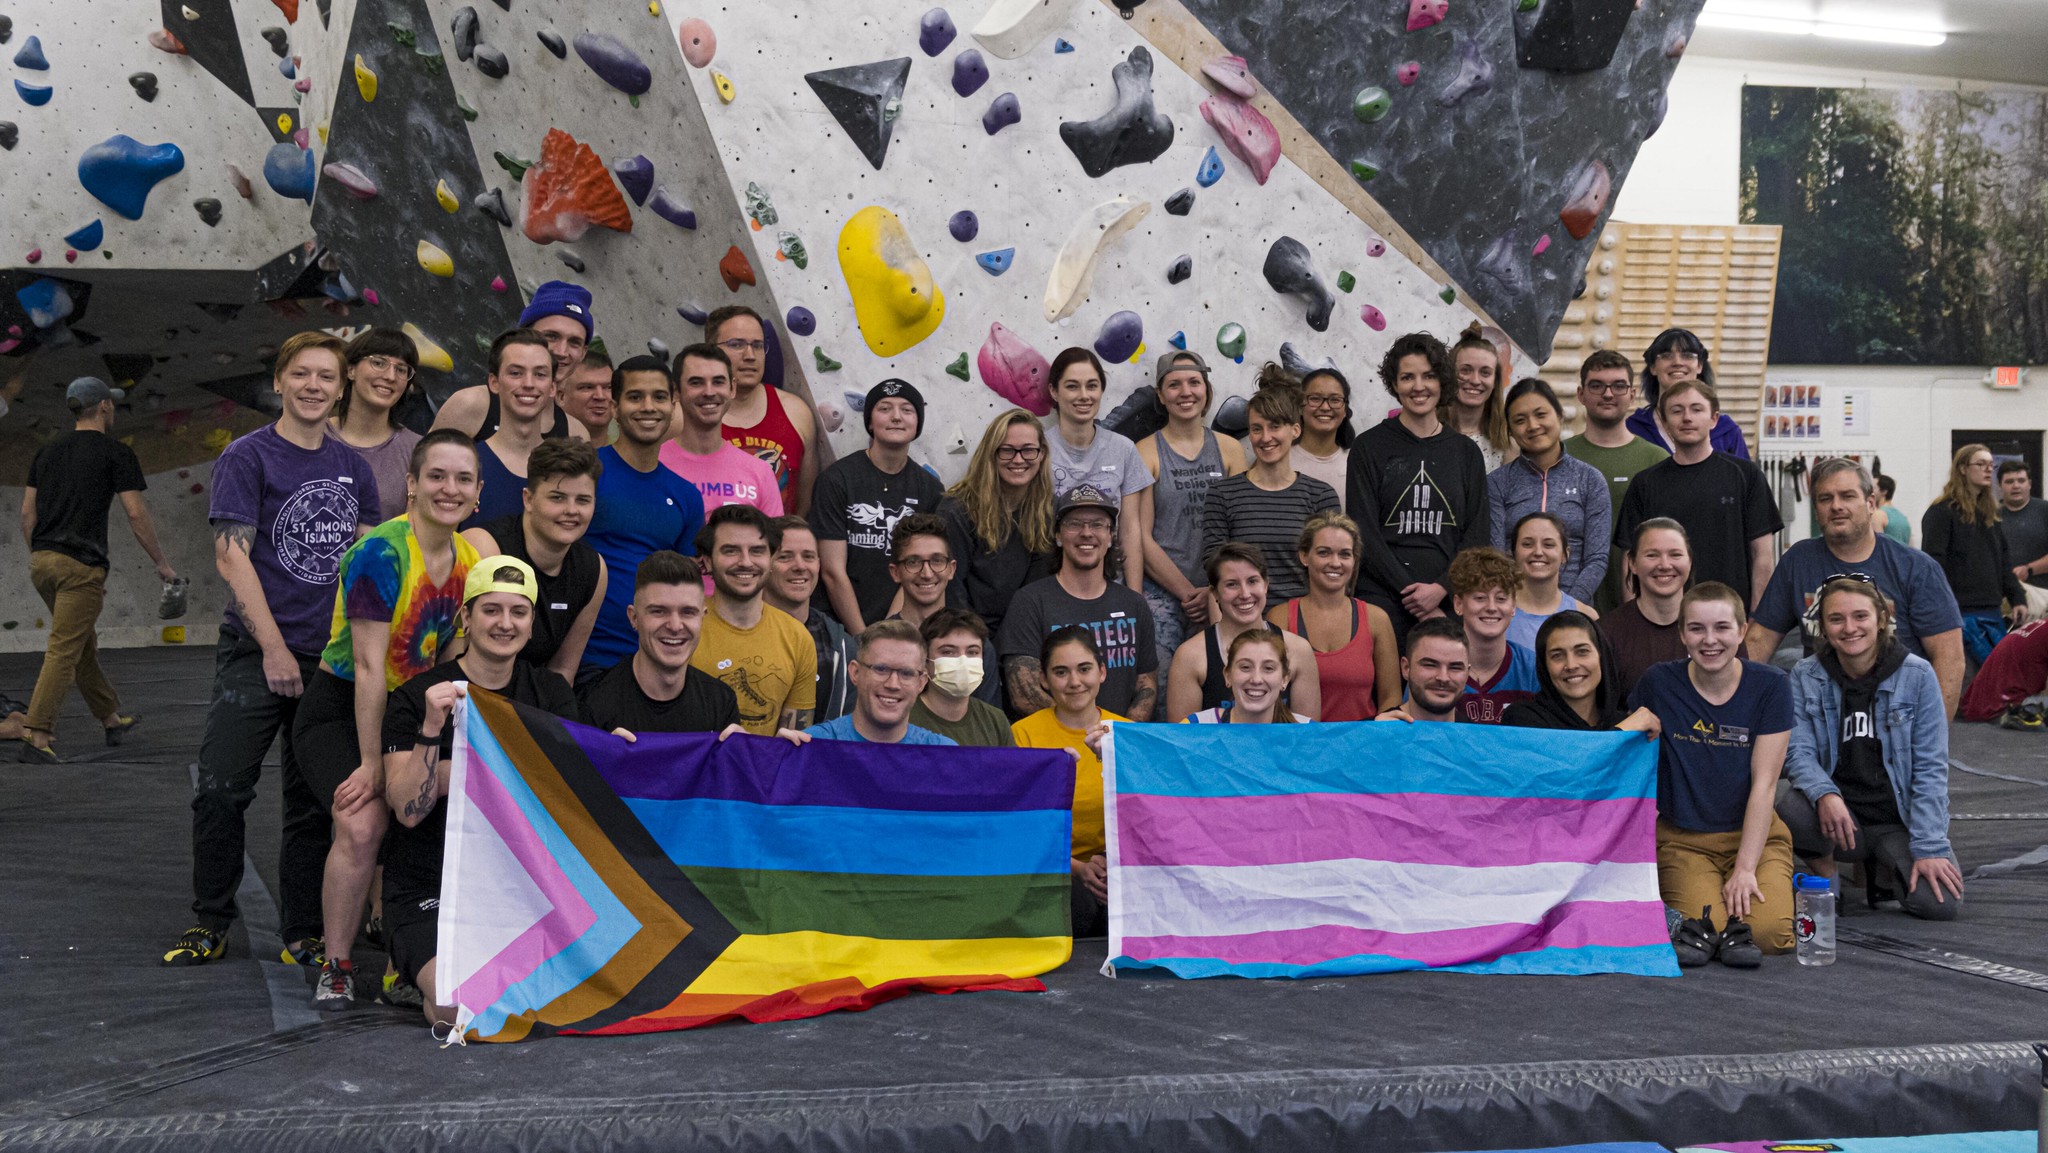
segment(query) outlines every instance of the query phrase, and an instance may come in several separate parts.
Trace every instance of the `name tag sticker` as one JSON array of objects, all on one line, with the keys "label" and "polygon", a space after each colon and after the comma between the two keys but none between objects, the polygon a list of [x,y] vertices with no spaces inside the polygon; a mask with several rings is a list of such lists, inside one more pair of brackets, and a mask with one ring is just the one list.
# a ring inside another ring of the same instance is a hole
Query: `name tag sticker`
[{"label": "name tag sticker", "polygon": [[551,603],[549,607],[551,611],[559,611],[566,610],[569,606],[565,603]]}]

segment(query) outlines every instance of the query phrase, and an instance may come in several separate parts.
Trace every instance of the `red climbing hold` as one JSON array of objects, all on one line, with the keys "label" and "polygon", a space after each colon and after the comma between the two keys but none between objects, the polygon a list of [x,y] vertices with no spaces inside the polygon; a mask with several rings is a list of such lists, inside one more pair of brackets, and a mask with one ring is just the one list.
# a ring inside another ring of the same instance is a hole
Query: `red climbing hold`
[{"label": "red climbing hold", "polygon": [[36,264],[40,262],[43,254],[39,246],[30,250],[25,257],[26,262],[30,264]]},{"label": "red climbing hold", "polygon": [[287,23],[292,23],[297,20],[300,0],[271,0],[282,13]]},{"label": "red climbing hold", "polygon": [[628,233],[634,228],[631,213],[609,171],[593,150],[560,130],[551,128],[544,138],[539,162],[527,170],[522,181],[523,233],[536,244],[579,240],[593,225]]},{"label": "red climbing hold", "polygon": [[188,55],[188,50],[181,40],[167,29],[160,29],[149,32],[148,40],[151,45],[164,52],[176,55]]},{"label": "red climbing hold", "polygon": [[1569,234],[1575,239],[1585,239],[1594,229],[1605,210],[1611,189],[1611,176],[1606,166],[1600,160],[1591,160],[1579,173],[1570,198],[1559,214],[1560,219]]},{"label": "red climbing hold", "polygon": [[742,284],[751,286],[757,284],[756,274],[745,253],[736,245],[729,248],[727,253],[721,259],[718,266],[720,274],[729,290],[737,292]]}]

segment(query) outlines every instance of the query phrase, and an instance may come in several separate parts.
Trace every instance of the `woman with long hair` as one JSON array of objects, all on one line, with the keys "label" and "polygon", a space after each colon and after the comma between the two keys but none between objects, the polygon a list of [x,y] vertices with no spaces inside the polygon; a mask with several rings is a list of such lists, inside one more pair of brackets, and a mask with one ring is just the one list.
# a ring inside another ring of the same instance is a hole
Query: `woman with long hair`
[{"label": "woman with long hair", "polygon": [[345,386],[329,419],[334,432],[369,464],[376,483],[380,509],[401,510],[407,501],[407,474],[413,447],[421,440],[420,434],[401,425],[398,411],[410,394],[419,367],[416,343],[400,330],[376,326],[351,339],[345,350]]},{"label": "woman with long hair", "polygon": [[976,612],[995,635],[1011,600],[1025,584],[1049,574],[1056,549],[1053,532],[1053,492],[1048,465],[1046,435],[1038,419],[1023,408],[1012,408],[998,414],[988,425],[961,480],[948,489],[938,509],[957,566],[947,600]]},{"label": "woman with long hair", "polygon": [[[1667,452],[1671,447],[1658,420],[1659,402],[1663,388],[1683,380],[1698,379],[1711,386],[1716,382],[1708,350],[1698,336],[1684,328],[1669,328],[1658,334],[1644,352],[1640,394],[1645,403],[1625,420],[1625,428]],[[1728,414],[1722,413],[1711,428],[1709,440],[1711,450],[1750,460],[1750,452],[1740,428]]]},{"label": "woman with long hair", "polygon": [[1443,400],[1442,419],[1446,425],[1471,439],[1480,450],[1489,474],[1511,458],[1517,450],[1509,432],[1502,395],[1501,380],[1504,360],[1497,346],[1483,334],[1482,326],[1476,321],[1466,328],[1450,351],[1455,380]]},{"label": "woman with long hair", "polygon": [[1286,705],[1286,691],[1291,673],[1286,636],[1264,631],[1249,631],[1238,635],[1229,646],[1224,673],[1231,697],[1219,705],[1187,715],[1185,723],[1210,724],[1309,723],[1313,718],[1291,712]]},{"label": "woman with long hair", "polygon": [[1509,529],[1531,513],[1553,514],[1561,530],[1566,548],[1557,577],[1558,587],[1578,602],[1590,604],[1599,591],[1608,566],[1613,505],[1605,476],[1594,466],[1564,453],[1562,405],[1549,385],[1540,379],[1528,378],[1518,382],[1507,392],[1508,425],[1521,454],[1488,474],[1488,485],[1494,548],[1513,553],[1516,543]]},{"label": "woman with long hair", "polygon": [[1302,637],[1314,651],[1321,701],[1321,719],[1329,721],[1373,720],[1379,712],[1399,706],[1404,688],[1393,626],[1384,610],[1352,595],[1363,536],[1356,522],[1339,512],[1324,512],[1310,518],[1301,531],[1298,556],[1308,575],[1308,593],[1268,611],[1270,622]]},{"label": "woman with long hair", "polygon": [[1599,619],[1598,628],[1615,658],[1613,668],[1621,694],[1627,695],[1652,665],[1685,657],[1685,649],[1679,621],[1681,602],[1692,576],[1690,541],[1685,528],[1674,519],[1651,518],[1639,525],[1629,550],[1623,554],[1629,598]]},{"label": "woman with long hair", "polygon": [[1054,499],[1084,483],[1119,497],[1117,530],[1122,569],[1109,575],[1142,594],[1143,529],[1150,520],[1149,509],[1154,481],[1132,442],[1121,434],[1098,425],[1106,384],[1106,373],[1098,357],[1087,348],[1069,347],[1057,354],[1049,366],[1048,379],[1058,418],[1047,432],[1048,462]]},{"label": "woman with long hair", "polygon": [[1148,522],[1141,533],[1146,579],[1143,591],[1154,622],[1160,670],[1166,671],[1174,651],[1190,632],[1208,624],[1208,584],[1203,568],[1202,527],[1209,490],[1218,482],[1246,471],[1244,447],[1234,438],[1220,437],[1203,423],[1213,404],[1213,388],[1205,361],[1196,353],[1176,350],[1161,358],[1155,373],[1155,396],[1167,419],[1166,426],[1137,444],[1139,455],[1155,480],[1147,506]]},{"label": "woman with long hair", "polygon": [[1349,450],[1355,436],[1352,426],[1352,390],[1347,378],[1337,369],[1325,366],[1312,369],[1303,378],[1300,391],[1303,430],[1290,455],[1296,471],[1329,484],[1343,498]]},{"label": "woman with long hair", "polygon": [[1631,711],[1626,706],[1626,697],[1612,675],[1612,657],[1590,618],[1580,611],[1566,610],[1546,618],[1535,635],[1539,689],[1537,696],[1511,704],[1503,721],[1510,726],[1579,731],[1622,730],[1640,732],[1655,740],[1661,729],[1654,712],[1641,706]]},{"label": "woman with long hair", "polygon": [[1052,703],[1011,724],[1011,732],[1017,748],[1066,748],[1076,756],[1076,768],[1071,827],[1071,904],[1075,937],[1102,937],[1106,931],[1106,843],[1102,768],[1099,756],[1100,741],[1108,724],[1128,719],[1098,707],[1098,697],[1107,675],[1099,648],[1086,625],[1068,625],[1049,632],[1040,646],[1040,679]]},{"label": "woman with long hair", "polygon": [[1966,654],[1972,664],[1981,664],[2008,630],[2008,620],[2000,602],[2010,603],[2010,624],[2019,625],[2028,618],[2025,592],[2010,564],[1996,499],[1993,453],[1983,444],[1967,444],[1956,450],[1948,480],[1936,501],[1929,506],[1922,518],[1922,549],[1941,565],[1962,615]]},{"label": "woman with long hair", "polygon": [[1508,629],[1507,638],[1540,654],[1535,645],[1538,630],[1549,617],[1563,611],[1575,611],[1597,621],[1599,614],[1560,587],[1560,577],[1571,559],[1571,544],[1563,520],[1551,512],[1531,512],[1520,518],[1510,533],[1513,558],[1524,572],[1524,583],[1516,594],[1514,615]]}]

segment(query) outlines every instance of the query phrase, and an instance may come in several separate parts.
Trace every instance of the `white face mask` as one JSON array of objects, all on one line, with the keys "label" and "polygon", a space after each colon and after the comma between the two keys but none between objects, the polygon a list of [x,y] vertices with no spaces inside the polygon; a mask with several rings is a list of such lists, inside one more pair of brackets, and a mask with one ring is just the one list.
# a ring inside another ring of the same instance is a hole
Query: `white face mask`
[{"label": "white face mask", "polygon": [[949,696],[962,697],[972,695],[984,680],[984,665],[982,657],[941,656],[932,659],[931,683]]}]

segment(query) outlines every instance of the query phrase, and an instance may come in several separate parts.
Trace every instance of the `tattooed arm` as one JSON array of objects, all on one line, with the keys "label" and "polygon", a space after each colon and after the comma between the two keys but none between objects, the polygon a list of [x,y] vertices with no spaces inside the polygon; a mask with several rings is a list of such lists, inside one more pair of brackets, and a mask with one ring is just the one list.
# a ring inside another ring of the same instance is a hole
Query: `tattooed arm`
[{"label": "tattooed arm", "polygon": [[815,709],[784,709],[781,714],[778,725],[779,729],[801,731],[812,725]]},{"label": "tattooed arm", "polygon": [[1020,712],[1028,714],[1051,706],[1053,701],[1045,687],[1039,660],[1035,657],[1015,656],[1005,658],[1002,663],[1003,678],[1012,706]]},{"label": "tattooed arm", "polygon": [[227,604],[248,634],[262,648],[264,676],[271,692],[284,697],[299,697],[304,690],[298,659],[287,646],[276,623],[250,556],[257,532],[255,525],[240,521],[216,519],[211,522],[215,540],[216,567],[227,586]]},{"label": "tattooed arm", "polygon": [[440,744],[450,723],[453,707],[464,695],[462,685],[451,681],[435,685],[426,692],[426,714],[412,743],[395,750],[388,748],[382,756],[385,781],[384,798],[398,821],[408,827],[416,826],[430,814],[448,791],[448,778]]},{"label": "tattooed arm", "polygon": [[1157,673],[1144,673],[1137,676],[1135,691],[1127,715],[1132,721],[1147,721],[1151,719],[1157,698]]}]

